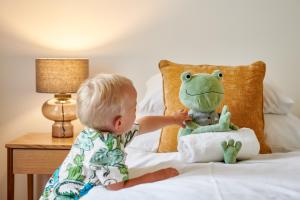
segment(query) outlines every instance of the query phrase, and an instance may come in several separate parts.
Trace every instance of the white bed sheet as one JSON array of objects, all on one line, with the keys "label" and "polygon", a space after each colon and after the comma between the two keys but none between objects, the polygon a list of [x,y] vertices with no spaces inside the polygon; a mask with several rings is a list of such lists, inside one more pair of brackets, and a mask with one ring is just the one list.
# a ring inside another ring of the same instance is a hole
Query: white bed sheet
[{"label": "white bed sheet", "polygon": [[139,185],[129,188],[117,191],[109,191],[100,186],[94,187],[87,195],[82,198],[84,200],[101,199],[110,200],[114,199],[143,200],[169,199],[172,200],[238,200],[242,199],[247,200],[264,200],[268,199],[293,200],[300,200],[300,151],[285,153],[277,153],[265,155],[259,155],[251,160],[243,161],[230,165],[219,162],[186,164],[179,161],[179,157],[178,153],[154,153],[139,151],[137,149],[127,148],[128,155],[127,158],[127,163],[130,169],[130,177],[134,177],[159,169],[172,166],[179,170],[180,175],[176,177],[158,182]]}]

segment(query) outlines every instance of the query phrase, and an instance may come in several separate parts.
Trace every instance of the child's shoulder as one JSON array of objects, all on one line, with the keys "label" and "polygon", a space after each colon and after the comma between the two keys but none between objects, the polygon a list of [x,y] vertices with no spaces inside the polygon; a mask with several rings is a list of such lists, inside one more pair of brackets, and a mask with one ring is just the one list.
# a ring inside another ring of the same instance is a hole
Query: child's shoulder
[{"label": "child's shoulder", "polygon": [[107,138],[108,133],[101,132],[91,128],[85,128],[80,132],[75,140],[75,141],[73,146],[81,149],[85,151],[89,151],[94,148],[105,147],[105,138]]},{"label": "child's shoulder", "polygon": [[94,129],[90,128],[86,128],[82,130],[78,135],[76,139],[77,140],[82,140],[89,139],[93,140],[97,139],[100,135],[103,135],[103,133]]},{"label": "child's shoulder", "polygon": [[104,131],[100,131],[90,128],[85,128],[79,133],[75,141],[75,143],[78,142],[85,141],[90,141],[92,142],[96,140],[99,140],[105,143],[109,140],[118,139],[118,136],[115,134],[111,132]]}]

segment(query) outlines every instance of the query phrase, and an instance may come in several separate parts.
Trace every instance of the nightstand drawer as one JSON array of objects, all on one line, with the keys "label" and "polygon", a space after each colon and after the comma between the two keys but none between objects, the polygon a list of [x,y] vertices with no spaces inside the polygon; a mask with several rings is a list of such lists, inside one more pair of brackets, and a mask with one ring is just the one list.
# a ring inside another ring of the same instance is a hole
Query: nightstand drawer
[{"label": "nightstand drawer", "polygon": [[13,173],[16,174],[52,174],[56,168],[60,165],[65,158],[69,152],[69,150],[51,150],[49,149],[45,150],[39,149],[14,149],[13,152]]}]

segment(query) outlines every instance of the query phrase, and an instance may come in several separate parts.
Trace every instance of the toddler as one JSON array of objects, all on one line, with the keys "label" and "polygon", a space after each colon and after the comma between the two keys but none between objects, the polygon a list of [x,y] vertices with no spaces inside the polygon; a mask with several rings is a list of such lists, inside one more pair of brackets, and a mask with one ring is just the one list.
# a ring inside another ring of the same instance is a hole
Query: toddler
[{"label": "toddler", "polygon": [[185,120],[190,120],[187,112],[183,111],[175,113],[170,116],[147,116],[139,119],[135,122],[136,105],[137,93],[131,81],[123,76],[112,74],[100,74],[92,78],[88,79],[82,84],[77,93],[77,113],[80,120],[86,127],[77,137],[69,153],[59,168],[54,173],[46,185],[43,193],[40,199],[78,199],[84,195],[93,187],[98,185],[102,185],[110,190],[117,190],[139,184],[153,182],[173,177],[178,175],[177,169],[172,168],[167,168],[150,173],[129,180],[128,169],[125,163],[126,154],[124,149],[136,135],[150,132],[171,124],[176,124],[183,126]]}]

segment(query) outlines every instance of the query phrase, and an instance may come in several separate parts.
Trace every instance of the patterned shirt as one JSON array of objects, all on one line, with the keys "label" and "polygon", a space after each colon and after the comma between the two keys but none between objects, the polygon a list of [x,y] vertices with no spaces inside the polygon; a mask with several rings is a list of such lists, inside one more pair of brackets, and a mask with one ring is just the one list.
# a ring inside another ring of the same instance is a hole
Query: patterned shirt
[{"label": "patterned shirt", "polygon": [[59,200],[60,199],[78,199],[84,195],[93,187],[97,185],[104,185],[104,186],[121,181],[128,180],[128,170],[125,164],[126,153],[125,153],[124,149],[139,131],[139,124],[134,124],[131,130],[124,134],[118,136],[108,132],[100,132],[94,129],[88,128],[81,131],[67,156],[60,167],[56,170],[46,185],[40,200],[51,199]]}]

